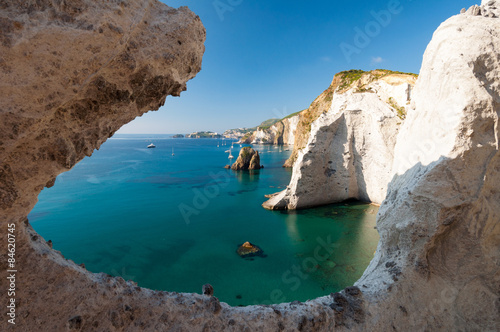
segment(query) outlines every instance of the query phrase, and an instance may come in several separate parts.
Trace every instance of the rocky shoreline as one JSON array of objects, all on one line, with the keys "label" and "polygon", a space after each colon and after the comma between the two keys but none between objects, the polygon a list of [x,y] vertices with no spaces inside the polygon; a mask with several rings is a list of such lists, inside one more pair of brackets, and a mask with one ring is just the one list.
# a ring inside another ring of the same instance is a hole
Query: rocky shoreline
[{"label": "rocky shoreline", "polygon": [[[313,104],[318,116],[310,124],[310,131],[296,137],[310,137],[302,149],[298,147],[303,143],[297,142],[294,148],[295,161],[291,181],[286,190],[277,194],[262,205],[266,209],[292,209],[305,208],[340,202],[352,199],[380,204],[385,197],[388,185],[392,177],[391,168],[397,136],[412,102],[412,93],[417,79],[416,75],[377,70],[371,72],[353,71],[340,73],[335,76],[329,89],[331,96],[322,95]],[[311,113],[301,114],[300,117],[311,117]]]}]

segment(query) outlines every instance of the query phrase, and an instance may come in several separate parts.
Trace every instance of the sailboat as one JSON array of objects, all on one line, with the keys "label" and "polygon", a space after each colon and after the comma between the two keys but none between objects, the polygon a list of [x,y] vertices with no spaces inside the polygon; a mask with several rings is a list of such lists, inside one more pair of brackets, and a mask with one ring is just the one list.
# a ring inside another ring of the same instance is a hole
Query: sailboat
[{"label": "sailboat", "polygon": [[232,156],[230,149],[229,152],[228,160],[229,158],[230,160],[234,158],[233,154]]},{"label": "sailboat", "polygon": [[174,153],[174,148],[172,146],[172,156],[176,155]]}]

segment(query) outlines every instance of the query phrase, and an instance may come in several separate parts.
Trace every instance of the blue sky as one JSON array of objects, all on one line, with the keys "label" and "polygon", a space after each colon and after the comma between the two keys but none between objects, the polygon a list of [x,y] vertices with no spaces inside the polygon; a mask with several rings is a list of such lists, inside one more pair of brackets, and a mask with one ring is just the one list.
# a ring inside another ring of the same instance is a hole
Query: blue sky
[{"label": "blue sky", "polygon": [[227,129],[241,127],[252,127],[269,118],[278,118],[306,108],[330,83],[335,73],[351,69],[367,70],[380,68],[408,72],[419,72],[424,51],[434,32],[441,22],[480,1],[476,0],[378,0],[336,1],[232,0],[162,0],[171,7],[187,6],[199,16],[207,29],[206,49],[201,72],[192,80],[188,82],[188,90],[179,97],[168,97],[165,105],[157,112],[149,112],[120,129],[120,133],[170,134],[207,130],[221,132]]}]

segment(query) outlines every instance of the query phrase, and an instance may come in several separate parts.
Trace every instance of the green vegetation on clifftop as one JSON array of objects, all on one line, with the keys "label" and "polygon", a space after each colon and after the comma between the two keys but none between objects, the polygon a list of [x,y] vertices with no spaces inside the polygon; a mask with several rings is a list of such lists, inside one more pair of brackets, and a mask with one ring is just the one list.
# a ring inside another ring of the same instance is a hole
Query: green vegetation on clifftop
[{"label": "green vegetation on clifftop", "polygon": [[[393,75],[407,75],[415,77],[418,77],[418,74],[395,71],[383,69],[378,69],[371,71],[367,71],[352,69],[353,70],[343,71],[335,75],[334,79],[337,78],[340,80],[338,84],[338,91],[342,92],[351,88],[353,84],[362,78],[366,74],[370,74],[367,84],[380,79],[386,76]],[[357,92],[370,92],[369,89],[364,88],[364,84],[360,87],[359,87]]]}]

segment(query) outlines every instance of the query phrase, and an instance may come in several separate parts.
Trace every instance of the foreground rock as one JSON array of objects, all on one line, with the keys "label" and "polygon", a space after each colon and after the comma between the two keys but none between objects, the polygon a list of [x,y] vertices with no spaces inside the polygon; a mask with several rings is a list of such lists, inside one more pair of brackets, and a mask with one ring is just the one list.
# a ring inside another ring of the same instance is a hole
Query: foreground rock
[{"label": "foreground rock", "polygon": [[[359,71],[342,72],[335,76],[330,89],[333,93],[327,99],[326,92],[315,101],[312,108],[321,114],[310,125],[309,140],[306,146],[298,151],[291,181],[286,190],[276,195],[262,205],[269,209],[293,209],[310,207],[338,202],[353,198],[368,202],[381,203],[385,196],[388,184],[392,177],[392,164],[397,135],[405,117],[411,101],[413,87],[416,80],[415,75],[403,74],[386,71],[363,72]],[[313,116],[312,110],[308,110],[300,117]],[[329,98],[330,104],[325,103]],[[323,112],[320,106],[325,107]]]},{"label": "foreground rock", "polygon": [[238,255],[243,258],[247,258],[257,256],[263,256],[263,250],[259,247],[249,242],[245,242],[245,243],[238,247],[237,252]]},{"label": "foreground rock", "polygon": [[[65,259],[32,230],[26,219],[42,187],[53,185],[55,176],[69,168],[103,142],[122,125],[139,115],[162,104],[166,94],[178,94],[199,69],[203,50],[204,30],[198,18],[186,9],[173,10],[155,1],[100,2],[94,1],[9,1],[0,3],[0,69],[3,78],[0,82],[0,207],[2,214],[0,238],[7,239],[7,224],[15,224],[16,260],[20,271],[16,280],[16,325],[7,324],[7,314],[0,315],[0,326],[7,331],[246,331],[496,331],[500,325],[500,270],[500,203],[499,106],[499,71],[500,19],[466,14],[452,18],[438,29],[425,55],[420,79],[415,92],[415,107],[404,124],[395,151],[393,167],[395,174],[379,216],[378,224],[381,240],[375,258],[355,287],[303,303],[295,302],[276,305],[233,308],[211,296],[162,292],[141,288],[132,282],[102,274],[93,274]],[[7,290],[6,244],[0,244],[2,256],[0,286]],[[481,14],[486,7],[498,16],[499,1],[484,1]]]},{"label": "foreground rock", "polygon": [[230,168],[235,171],[242,170],[256,170],[262,168],[260,164],[260,157],[258,152],[253,149],[249,147],[243,147],[240,151],[239,155],[235,163]]},{"label": "foreground rock", "polygon": [[[449,19],[439,27],[426,51],[414,96],[414,111],[410,111],[397,139],[393,167],[394,177],[389,186],[387,196],[379,211],[377,225],[381,238],[375,257],[357,285],[369,285],[363,291],[372,295],[378,303],[370,313],[382,319],[372,326],[373,331],[387,328],[387,312],[394,313],[393,324],[395,330],[437,330],[494,331],[500,328],[500,192],[499,116],[500,112],[500,19],[464,14]],[[491,4],[487,8],[500,7],[499,1],[483,1]]]}]

